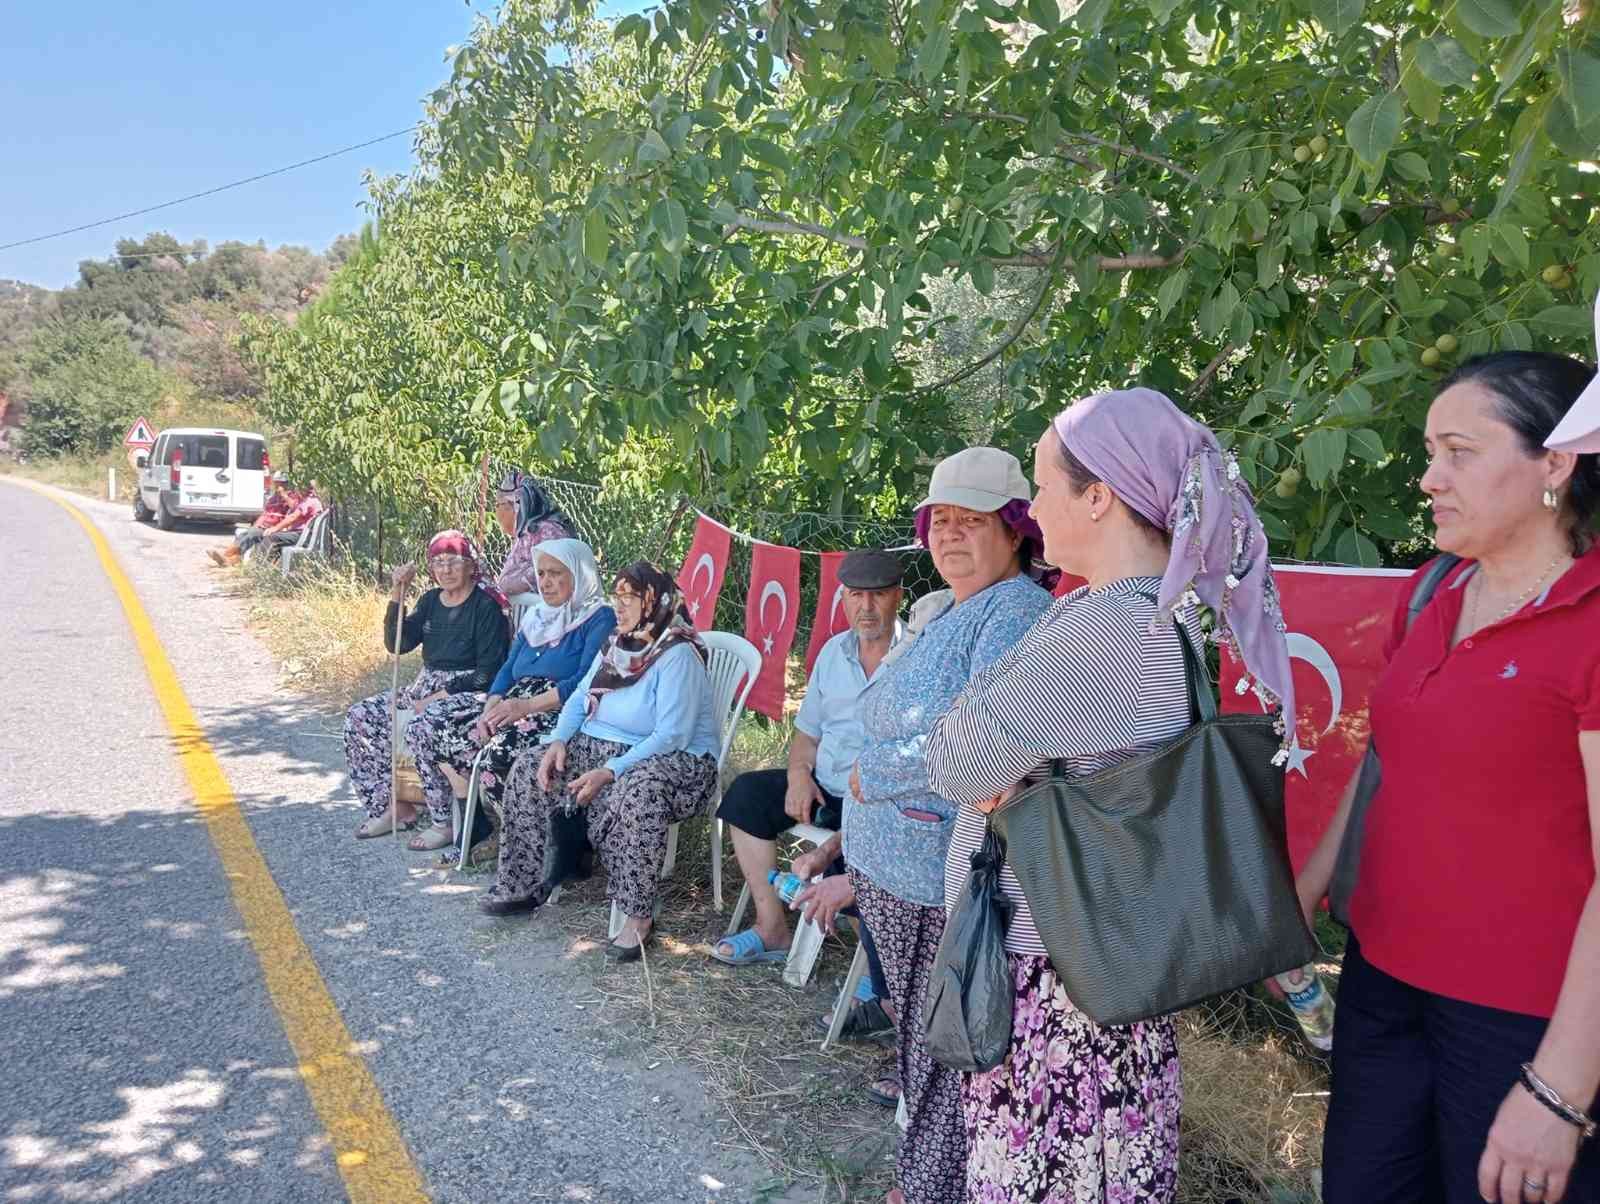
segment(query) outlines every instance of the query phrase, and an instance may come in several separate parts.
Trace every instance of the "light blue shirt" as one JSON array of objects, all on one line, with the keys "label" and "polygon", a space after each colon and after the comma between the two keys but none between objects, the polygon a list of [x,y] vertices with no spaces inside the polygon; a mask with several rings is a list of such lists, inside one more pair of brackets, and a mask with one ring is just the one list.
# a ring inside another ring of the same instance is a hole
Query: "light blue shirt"
[{"label": "light blue shirt", "polygon": [[[817,656],[795,724],[796,729],[819,741],[814,774],[820,787],[841,799],[847,793],[850,772],[864,745],[865,737],[861,719],[860,696],[870,680],[860,659],[860,640],[854,630],[848,629],[830,638]],[[891,649],[904,637],[904,627],[897,620],[890,645]],[[883,669],[881,661],[872,676],[876,677]]]},{"label": "light blue shirt", "polygon": [[[843,810],[843,853],[848,866],[903,900],[927,907],[943,907],[943,867],[959,807],[932,791],[924,753],[930,732],[975,674],[997,660],[1019,640],[1054,601],[1049,593],[1020,574],[988,588],[932,618],[911,645],[871,681],[860,697],[865,743],[857,762],[864,803],[847,794]],[[917,819],[903,814],[904,808],[927,812],[936,819]]]},{"label": "light blue shirt", "polygon": [[553,734],[555,740],[568,741],[580,731],[596,739],[628,745],[627,750],[604,763],[619,778],[632,766],[649,757],[676,751],[715,756],[720,744],[713,708],[709,679],[699,655],[691,644],[679,643],[668,650],[630,686],[604,693],[593,715],[585,715],[589,686],[602,661],[599,655],[563,705]]}]

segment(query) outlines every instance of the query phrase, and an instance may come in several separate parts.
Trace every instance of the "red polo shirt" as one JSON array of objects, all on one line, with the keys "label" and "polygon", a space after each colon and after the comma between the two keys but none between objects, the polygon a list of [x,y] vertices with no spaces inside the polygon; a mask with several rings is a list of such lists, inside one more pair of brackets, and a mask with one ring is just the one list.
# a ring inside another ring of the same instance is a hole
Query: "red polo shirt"
[{"label": "red polo shirt", "polygon": [[1371,726],[1383,764],[1382,785],[1369,810],[1360,879],[1351,903],[1351,923],[1371,963],[1416,988],[1474,1003],[1547,1018],[1553,1012],[1580,916],[1596,872],[1578,732],[1600,730],[1600,547],[1581,558],[1541,596],[1513,616],[1449,647],[1475,564],[1465,564],[1447,576],[1409,634],[1404,631],[1409,589],[1402,592],[1386,649],[1387,664],[1371,699]]}]

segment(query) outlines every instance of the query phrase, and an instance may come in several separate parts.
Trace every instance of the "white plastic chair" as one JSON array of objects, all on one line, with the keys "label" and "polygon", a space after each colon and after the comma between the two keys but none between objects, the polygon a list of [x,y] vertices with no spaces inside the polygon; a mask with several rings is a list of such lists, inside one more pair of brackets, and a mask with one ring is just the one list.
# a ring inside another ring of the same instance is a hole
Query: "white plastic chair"
[{"label": "white plastic chair", "polygon": [[325,559],[328,552],[328,539],[327,535],[331,517],[331,509],[325,507],[302,530],[296,544],[283,547],[279,554],[279,563],[282,574],[289,577],[295,558],[302,556],[312,556]]},{"label": "white plastic chair", "polygon": [[519,628],[523,617],[528,607],[539,601],[539,595],[532,592],[525,592],[509,596],[508,601],[511,607],[510,618],[513,636]]},{"label": "white plastic chair", "polygon": [[[711,865],[714,903],[719,912],[724,905],[722,887],[722,822],[714,817],[720,803],[722,771],[737,729],[737,721],[763,662],[760,651],[740,635],[710,630],[701,636],[709,652],[707,668],[712,694],[713,712],[720,725],[722,737],[717,756],[717,785],[712,802]],[[669,877],[675,865],[679,824],[669,826],[667,851],[660,874],[661,879]],[[613,902],[609,930],[612,939],[621,932],[626,919],[618,906]]]},{"label": "white plastic chair", "polygon": [[[826,934],[815,921],[802,920],[798,924],[788,952],[783,973],[784,981],[792,986],[801,987],[807,983],[820,956]],[[833,831],[810,824],[795,824],[781,835],[805,842],[814,847],[820,846],[837,834]],[[751,898],[750,886],[746,880],[736,901],[731,919],[725,935],[731,937],[738,932]],[[717,836],[720,853],[720,830]]]}]

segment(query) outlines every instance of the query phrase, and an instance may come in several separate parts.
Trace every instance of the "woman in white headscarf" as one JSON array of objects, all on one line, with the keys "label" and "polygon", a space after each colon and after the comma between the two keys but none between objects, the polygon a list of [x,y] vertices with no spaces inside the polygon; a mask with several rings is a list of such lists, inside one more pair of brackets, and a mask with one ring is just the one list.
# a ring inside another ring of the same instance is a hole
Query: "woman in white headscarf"
[{"label": "woman in white headscarf", "polygon": [[[471,767],[481,751],[485,753],[479,776],[480,798],[496,812],[511,763],[553,728],[561,706],[572,693],[617,623],[614,611],[605,603],[594,554],[587,544],[577,539],[554,539],[537,546],[534,559],[539,600],[526,611],[510,651],[480,707],[475,696],[444,700],[427,708],[407,730],[406,741],[415,758],[425,797],[465,798]],[[473,843],[487,835],[487,820],[477,813]]]}]

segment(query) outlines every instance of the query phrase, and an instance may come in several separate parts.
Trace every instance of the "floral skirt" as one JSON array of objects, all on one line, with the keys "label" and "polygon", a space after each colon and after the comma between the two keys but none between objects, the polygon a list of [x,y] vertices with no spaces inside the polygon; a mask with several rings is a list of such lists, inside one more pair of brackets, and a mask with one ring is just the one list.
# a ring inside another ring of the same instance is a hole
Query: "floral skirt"
[{"label": "floral skirt", "polygon": [[[529,716],[498,731],[482,746],[472,732],[484,708],[485,696],[477,694],[454,695],[429,705],[406,731],[405,740],[415,760],[429,810],[448,814],[453,790],[441,771],[443,765],[466,779],[481,750],[484,754],[480,769],[479,798],[498,815],[505,781],[515,760],[524,751],[538,748],[540,737],[553,730],[560,712],[554,710]],[[553,688],[554,682],[542,677],[528,677],[515,682],[504,694],[506,700],[532,698]]]},{"label": "floral skirt", "polygon": [[[468,673],[424,668],[414,681],[401,687],[393,698],[389,690],[356,702],[347,710],[344,727],[344,743],[351,785],[369,817],[381,816],[389,807],[391,786],[391,739],[395,707],[409,707],[416,700],[441,690],[447,691]],[[449,823],[449,801],[447,797],[442,815],[434,811],[435,822]],[[475,699],[480,708],[482,695],[451,695]]]},{"label": "floral skirt", "polygon": [[967,1200],[972,1204],[1121,1204],[1173,1201],[1176,1190],[1182,1091],[1175,1031],[1170,1016],[1123,1026],[1099,1025],[1072,1005],[1046,957],[1007,955],[1015,983],[1012,1042],[1005,1060],[992,1071],[964,1076],[962,1106],[971,1153],[967,1169]]}]

